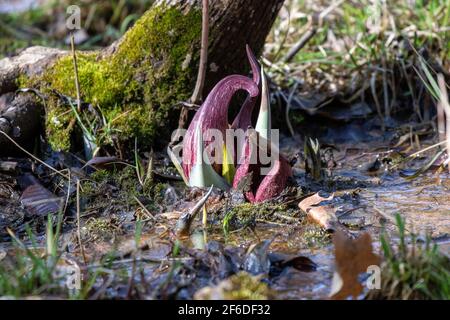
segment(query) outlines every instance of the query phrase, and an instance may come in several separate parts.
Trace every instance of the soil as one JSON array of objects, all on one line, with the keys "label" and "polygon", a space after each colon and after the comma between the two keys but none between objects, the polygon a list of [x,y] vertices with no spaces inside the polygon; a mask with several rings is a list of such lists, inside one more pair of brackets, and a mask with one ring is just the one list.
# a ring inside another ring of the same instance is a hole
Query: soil
[{"label": "soil", "polygon": [[[140,298],[192,298],[200,288],[217,283],[243,268],[249,247],[266,240],[273,240],[268,249],[270,254],[309,258],[315,265],[314,271],[289,266],[276,269],[273,258],[269,274],[265,280],[276,299],[319,299],[328,297],[335,268],[331,235],[298,208],[299,201],[318,191],[335,196],[327,205],[335,209],[342,229],[355,238],[366,232],[372,236],[376,253],[380,251],[379,235],[386,230],[392,242],[399,240],[394,216],[399,213],[406,222],[406,229],[417,234],[422,242],[429,235],[444,254],[449,255],[450,233],[450,188],[448,171],[436,172],[436,165],[414,179],[408,180],[404,176],[427,163],[437,151],[432,149],[409,161],[402,161],[411,148],[409,141],[392,148],[398,140],[398,130],[381,131],[352,142],[334,142],[340,140],[338,134],[330,135],[331,126],[319,139],[323,150],[332,147],[333,165],[324,171],[322,181],[313,181],[306,172],[302,156],[294,167],[294,175],[290,187],[281,197],[263,205],[242,204],[242,199],[235,201],[234,196],[215,190],[207,202],[208,226],[203,230],[200,214],[195,220],[189,237],[178,237],[176,233],[178,219],[202,197],[203,191],[196,189],[190,190],[174,177],[166,155],[162,153],[155,154],[153,184],[150,188],[142,188],[134,177],[134,170],[116,165],[112,171],[80,170],[70,158],[53,155],[48,162],[55,166],[72,167],[72,177],[93,183],[82,183],[81,200],[81,239],[87,264],[84,264],[77,236],[73,180],[60,243],[67,245],[65,254],[74,257],[87,273],[104,268],[106,258],[108,271],[102,279],[108,282],[106,289],[100,280],[92,290],[98,298],[126,298],[132,296]],[[2,250],[9,252],[14,247],[5,228],[11,229],[27,242],[24,224],[30,225],[44,247],[46,218],[31,215],[20,204],[21,189],[15,173],[2,173],[0,181],[0,233]],[[34,168],[21,159],[23,171],[32,170],[49,190],[59,196],[67,196],[67,184],[40,166]],[[289,158],[302,153],[304,143],[296,137],[281,136],[281,150]],[[235,210],[239,218],[233,219],[226,234],[223,230],[223,218],[231,210]],[[140,242],[136,244],[137,220],[143,221]],[[359,128],[350,123],[340,129],[348,134]],[[421,141],[421,149],[432,144],[431,135]],[[130,193],[136,194],[142,205],[136,203]],[[130,276],[134,279],[134,289],[130,291]]]}]

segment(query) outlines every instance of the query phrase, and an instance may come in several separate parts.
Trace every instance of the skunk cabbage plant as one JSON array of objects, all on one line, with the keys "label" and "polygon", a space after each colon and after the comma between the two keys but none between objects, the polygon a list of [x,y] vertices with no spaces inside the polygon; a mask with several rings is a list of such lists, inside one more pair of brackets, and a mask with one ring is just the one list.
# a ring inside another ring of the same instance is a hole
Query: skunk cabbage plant
[{"label": "skunk cabbage plant", "polygon": [[[232,187],[237,188],[243,179],[249,178],[248,190],[245,190],[245,195],[248,200],[253,203],[258,202],[262,202],[266,200],[277,196],[284,190],[287,180],[291,175],[291,167],[289,163],[279,152],[275,146],[263,138],[261,133],[254,131],[248,134],[245,143],[240,164],[236,171]],[[265,146],[263,152],[269,151],[270,157],[273,161],[269,167],[260,158],[259,150],[261,145]],[[264,174],[264,168],[266,173]]]},{"label": "skunk cabbage plant", "polygon": [[[244,192],[248,202],[261,202],[279,195],[284,188],[291,173],[291,168],[287,160],[281,155],[271,139],[270,99],[267,80],[263,70],[247,45],[247,53],[252,70],[253,78],[237,75],[228,76],[219,82],[212,90],[196,113],[188,128],[181,144],[168,149],[168,153],[187,185],[194,187],[207,187],[214,186],[227,191],[230,187],[237,188],[244,182],[248,183]],[[238,90],[245,90],[248,95],[235,119],[230,126],[228,119],[228,109],[233,97]],[[229,131],[245,133],[245,138],[240,145],[234,145],[234,136],[232,144],[229,140]],[[252,129],[252,115],[254,107],[261,95],[261,104],[255,129]],[[272,161],[263,161],[262,152],[266,152]],[[175,153],[182,151],[182,158],[176,156]],[[221,161],[210,161],[216,159]]]}]

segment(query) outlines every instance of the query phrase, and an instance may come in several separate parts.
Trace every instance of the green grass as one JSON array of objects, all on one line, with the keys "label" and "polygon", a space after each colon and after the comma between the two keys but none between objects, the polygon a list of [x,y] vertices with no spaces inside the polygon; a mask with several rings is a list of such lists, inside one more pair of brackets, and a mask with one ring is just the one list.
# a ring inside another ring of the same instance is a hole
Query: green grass
[{"label": "green grass", "polygon": [[[450,58],[450,30],[445,29],[449,27],[450,5],[450,0],[433,0],[429,1],[417,0],[413,6],[401,1],[387,1],[386,7],[382,6],[380,0],[373,6],[373,1],[363,0],[350,0],[344,2],[327,16],[323,26],[307,45],[296,57],[296,62],[302,62],[311,61],[311,56],[320,57],[319,62],[329,64],[330,58],[333,62],[344,65],[350,63],[352,59],[348,56],[340,54],[328,46],[328,33],[332,32],[337,40],[347,40],[347,50],[353,50],[351,54],[356,62],[379,60],[380,53],[393,58],[397,54],[392,42],[387,42],[391,35],[403,36],[409,39],[415,47],[420,48],[427,45],[432,46],[438,46],[441,52],[440,59]],[[320,12],[318,8],[324,9],[331,5],[333,1],[318,1],[292,0],[285,3],[289,6],[295,4],[295,11],[301,12],[307,15]],[[301,26],[306,24],[307,19],[304,17],[290,21],[294,31],[289,34],[286,43],[286,48],[300,38],[297,33]],[[412,34],[411,30],[417,30],[416,34]],[[323,50],[318,50],[319,46],[323,46]],[[292,16],[296,12],[290,12]]]},{"label": "green grass", "polygon": [[82,28],[84,28],[91,37],[77,48],[87,50],[105,46],[120,38],[150,6],[154,0],[122,0],[118,1],[92,0],[83,1],[53,0],[44,5],[25,12],[0,14],[0,57],[14,55],[17,51],[32,45],[68,48],[64,42],[67,32],[50,32],[54,29],[58,31],[63,23],[58,17],[65,17],[66,8],[71,5],[78,5],[81,9]]},{"label": "green grass", "polygon": [[[335,1],[327,0],[312,1],[308,0],[287,0],[284,7],[289,10],[290,23],[286,17],[278,19],[268,39],[268,45],[265,53],[268,59],[279,67],[270,69],[272,78],[284,87],[292,87],[292,78],[302,81],[299,91],[306,94],[318,92],[332,96],[338,95],[346,100],[354,95],[364,96],[366,100],[371,100],[374,93],[378,96],[380,113],[387,117],[402,105],[416,105],[421,95],[421,89],[415,85],[419,78],[413,69],[421,66],[416,53],[411,47],[427,54],[426,61],[434,65],[441,65],[443,69],[448,70],[450,66],[450,0],[416,0],[413,5],[408,5],[406,1],[386,1],[386,5],[382,6],[382,1],[357,0],[346,0],[325,17],[322,26],[317,28],[317,32],[297,54],[290,63],[285,64],[282,59],[288,51],[302,36],[306,31],[308,22],[313,16],[322,13]],[[375,80],[372,85],[371,78]]]},{"label": "green grass", "polygon": [[405,223],[401,216],[397,214],[396,218],[399,235],[399,241],[396,247],[391,244],[386,234],[381,236],[382,251],[384,255],[385,260],[382,266],[381,277],[381,290],[375,290],[370,293],[371,299],[450,299],[450,259],[446,256],[439,252],[438,246],[431,241],[430,237],[426,238],[425,243],[419,243],[415,234],[410,235],[411,245],[407,244],[407,236],[405,230]]},{"label": "green grass", "polygon": [[[63,254],[65,248],[61,246],[61,241],[60,237],[62,224],[62,215],[59,215],[55,227],[50,216],[48,218],[45,240],[43,244],[38,241],[38,237],[33,234],[31,230],[27,228],[28,241],[21,240],[14,233],[10,232],[12,240],[12,247],[1,261],[0,266],[0,297],[11,299],[20,299],[34,297],[39,297],[45,299],[57,298],[75,300],[92,298],[99,299],[103,298],[105,294],[99,287],[99,283],[115,279],[124,283],[129,281],[130,276],[126,265],[121,265],[119,260],[118,267],[113,265],[117,260],[117,252],[113,249],[104,255],[97,264],[79,265],[81,274],[79,288],[68,286],[73,283],[74,269],[66,269],[67,266],[74,265]],[[143,230],[143,224],[142,220],[136,220],[135,232],[136,253],[138,253]]]},{"label": "green grass", "polygon": [[11,231],[9,231],[12,241],[13,248],[9,250],[7,254],[0,265],[0,296],[11,298],[24,298],[34,296],[56,296],[71,299],[84,299],[92,287],[97,274],[89,274],[87,281],[81,281],[79,290],[73,290],[67,286],[68,280],[72,273],[62,266],[67,265],[61,255],[64,250],[59,247],[59,243],[62,223],[62,214],[58,214],[56,226],[54,226],[50,215],[48,216],[44,247],[38,243],[38,239],[27,226],[26,230],[29,241],[26,243],[21,240]]},{"label": "green grass", "polygon": [[60,257],[57,249],[57,245],[61,224],[60,218],[57,224],[56,231],[54,231],[50,215],[48,219],[46,235],[46,247],[42,248],[38,246],[36,238],[28,227],[27,232],[31,244],[26,244],[19,239],[12,231],[8,231],[13,241],[14,250],[10,251],[0,266],[0,296],[21,297],[31,295],[38,295],[45,291],[49,293],[55,293],[60,291],[56,284],[63,279],[56,275],[55,271]]}]

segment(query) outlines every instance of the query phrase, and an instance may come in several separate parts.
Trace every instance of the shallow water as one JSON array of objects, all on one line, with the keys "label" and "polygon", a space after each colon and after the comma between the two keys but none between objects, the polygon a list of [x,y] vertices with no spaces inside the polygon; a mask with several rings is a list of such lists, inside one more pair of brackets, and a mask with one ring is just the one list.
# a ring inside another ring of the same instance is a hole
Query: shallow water
[{"label": "shallow water", "polygon": [[[366,231],[372,236],[375,253],[380,253],[379,235],[385,229],[394,243],[398,238],[394,215],[398,213],[405,219],[407,231],[413,231],[423,237],[431,235],[443,253],[450,255],[450,180],[447,172],[436,175],[432,170],[411,181],[400,177],[398,170],[387,171],[383,166],[375,172],[369,172],[366,167],[379,155],[378,146],[353,146],[351,152],[343,146],[338,146],[341,151],[336,154],[338,164],[333,173],[333,184],[334,198],[331,204],[337,210],[337,214],[345,229],[356,238]],[[273,253],[307,257],[317,265],[317,270],[310,272],[302,271],[288,266],[279,274],[267,280],[277,299],[326,299],[330,293],[333,274],[335,270],[334,249],[329,236],[323,231],[312,243],[309,239],[311,233],[315,234],[322,229],[307,219],[300,213],[289,221],[258,221],[255,228],[233,231],[225,238],[220,221],[213,221],[211,216],[207,234],[202,233],[201,218],[196,219],[192,228],[194,235],[181,241],[181,245],[200,254],[200,261],[211,257],[202,254],[207,242],[216,241],[235,252],[245,253],[250,246],[269,239],[274,239],[268,250]],[[180,277],[170,281],[176,283],[186,281],[197,281],[175,297],[190,299],[198,288],[216,283],[221,277],[211,280],[217,275],[212,275],[199,266],[194,257],[184,252],[173,260],[172,252],[176,237],[174,232],[177,219],[195,203],[195,198],[187,201],[180,200],[176,210],[160,213],[156,223],[149,223],[151,227],[145,230],[137,247],[133,228],[114,239],[85,241],[85,250],[89,261],[97,261],[115,251],[116,258],[112,264],[112,270],[122,269],[130,277],[133,273],[133,260],[141,271],[153,292],[160,292],[159,286],[165,283],[176,259],[187,266]],[[2,211],[0,225],[10,226],[15,218],[21,225],[21,211],[10,209],[17,206],[18,196],[0,186],[9,199],[0,204]],[[305,177],[303,168],[298,164],[295,169],[295,180],[307,190],[305,196],[322,189],[322,185],[313,183]],[[117,283],[105,292],[104,298],[127,298],[127,293],[123,286],[128,280],[115,276]],[[299,151],[298,143],[286,144],[284,152],[289,156]],[[125,211],[118,216],[130,222],[134,212]],[[10,243],[0,243],[0,251],[6,251],[11,247]],[[74,242],[74,228],[64,236]],[[76,243],[71,253],[79,256]],[[412,162],[413,167],[420,167],[421,161]],[[136,283],[141,281],[141,274],[135,275]],[[158,296],[148,296],[147,298],[161,298]],[[323,189],[328,189],[325,182]]]},{"label": "shallow water", "polygon": [[[407,232],[414,232],[424,239],[429,234],[440,246],[440,251],[449,256],[450,250],[450,177],[447,171],[437,176],[432,170],[411,181],[405,179],[399,176],[398,170],[388,171],[383,167],[375,173],[369,173],[364,169],[364,165],[373,161],[375,153],[368,150],[359,150],[357,157],[346,157],[342,158],[334,175],[341,178],[343,177],[353,179],[355,183],[354,188],[346,183],[340,190],[339,183],[335,195],[335,207],[347,212],[340,222],[351,221],[358,221],[357,226],[349,230],[356,237],[365,232],[369,232],[374,242],[374,249],[376,253],[380,253],[379,234],[385,229],[394,243],[398,237],[397,229],[395,225],[395,215],[399,213],[406,222]],[[242,231],[232,234],[228,240],[229,243],[245,247],[262,239],[269,239],[279,234],[270,247],[271,251],[306,256],[310,258],[319,266],[315,272],[304,272],[288,268],[280,275],[271,280],[271,288],[276,291],[278,299],[320,299],[327,298],[329,294],[334,270],[333,244],[315,247],[306,245],[304,239],[306,225],[281,225],[260,223],[253,232]],[[216,240],[223,241],[223,234],[209,235]],[[349,197],[354,191],[357,195],[354,199]],[[295,147],[289,150],[294,153]],[[417,166],[417,162],[412,165]]]}]

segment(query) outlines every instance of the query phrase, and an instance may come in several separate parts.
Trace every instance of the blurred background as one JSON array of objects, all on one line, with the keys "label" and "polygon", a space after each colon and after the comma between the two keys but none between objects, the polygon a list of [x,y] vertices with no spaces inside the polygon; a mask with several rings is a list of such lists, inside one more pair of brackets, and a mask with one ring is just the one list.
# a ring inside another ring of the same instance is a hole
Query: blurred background
[{"label": "blurred background", "polygon": [[[294,126],[304,119],[294,110],[321,106],[332,98],[337,98],[346,105],[358,100],[370,102],[372,111],[376,111],[381,118],[389,118],[398,111],[414,108],[416,115],[421,121],[431,118],[426,112],[419,111],[419,106],[426,105],[424,85],[417,86],[424,76],[418,56],[424,57],[430,69],[449,78],[450,71],[450,0],[406,0],[398,1],[376,0],[286,0],[267,40],[262,61],[267,67],[276,97],[295,111],[290,117]],[[66,10],[71,5],[78,5],[81,9],[81,29],[75,33],[76,49],[89,50],[104,47],[118,39],[126,32],[154,1],[150,0],[82,0],[74,1],[58,0],[0,0],[0,58],[14,55],[24,48],[34,45],[68,48],[69,40],[65,23],[67,16]],[[366,113],[370,111],[368,106],[359,104],[356,113]],[[312,36],[297,51],[293,51],[308,33]],[[298,93],[289,101],[289,97],[293,92]]]},{"label": "blurred background", "polygon": [[72,5],[80,6],[82,28],[74,36],[79,49],[94,49],[105,46],[120,38],[124,33],[154,1],[152,0],[119,0],[115,1],[99,0],[84,0],[80,1],[58,0],[0,0],[0,57],[15,55],[19,50],[32,45],[41,45],[55,47],[67,47],[69,43],[68,32],[66,28],[67,8]]}]

